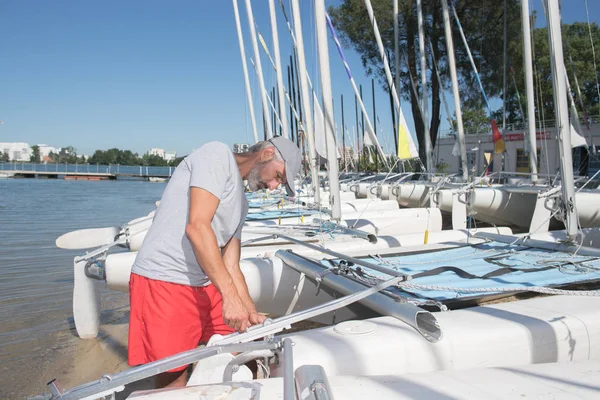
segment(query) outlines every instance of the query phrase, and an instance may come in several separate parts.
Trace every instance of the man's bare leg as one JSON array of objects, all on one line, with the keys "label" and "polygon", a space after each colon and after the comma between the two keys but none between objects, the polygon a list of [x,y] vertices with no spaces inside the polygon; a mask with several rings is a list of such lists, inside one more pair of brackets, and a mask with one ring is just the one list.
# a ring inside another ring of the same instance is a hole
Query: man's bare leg
[{"label": "man's bare leg", "polygon": [[167,372],[159,374],[155,378],[155,385],[157,389],[166,388],[172,388],[183,387],[186,385],[188,376],[187,369],[182,370],[184,371],[172,372]]}]

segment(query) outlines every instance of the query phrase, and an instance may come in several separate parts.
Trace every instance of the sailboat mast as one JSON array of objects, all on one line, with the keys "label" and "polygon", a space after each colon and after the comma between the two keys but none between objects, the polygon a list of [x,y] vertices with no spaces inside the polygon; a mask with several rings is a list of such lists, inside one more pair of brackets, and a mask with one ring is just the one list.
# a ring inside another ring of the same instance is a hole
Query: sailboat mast
[{"label": "sailboat mast", "polygon": [[243,70],[244,76],[245,86],[249,110],[255,143],[259,141],[258,136],[255,116],[251,90],[249,79],[244,45],[239,14],[239,10],[237,0],[232,0],[233,5],[239,44]]},{"label": "sailboat mast", "polygon": [[457,75],[453,41],[448,8],[448,4],[447,0],[442,0],[442,6],[448,57],[448,61],[451,76],[457,126],[457,132],[461,156],[461,162],[463,180],[468,181],[468,172],[466,152],[465,138],[463,126]]},{"label": "sailboat mast", "polygon": [[357,143],[356,141],[357,157],[356,172],[360,172],[360,160],[361,156],[360,147],[359,125],[358,114],[358,97],[356,93],[355,92],[354,100],[355,98],[355,102],[356,130],[356,135]]},{"label": "sailboat mast", "polygon": [[254,17],[253,16],[251,1],[249,0],[245,0],[246,7],[249,27],[251,36],[254,57],[256,70],[259,82],[259,89],[261,96],[263,111],[264,128],[268,139],[272,138],[273,134],[271,126],[271,119],[269,113],[270,108],[267,97],[266,88],[264,82],[261,61],[257,40]]},{"label": "sailboat mast", "polygon": [[571,140],[570,134],[569,111],[567,101],[566,79],[564,61],[558,0],[547,0],[548,31],[550,47],[550,59],[553,81],[556,126],[558,131],[560,162],[561,184],[563,203],[564,220],[568,238],[573,242],[576,238],[578,228],[577,224],[578,220],[575,199],[573,176]]},{"label": "sailboat mast", "polygon": [[330,201],[330,205],[332,214],[332,219],[338,223],[341,219],[340,187],[339,184],[339,167],[337,157],[337,148],[334,134],[335,130],[335,124],[334,120],[329,57],[327,37],[327,24],[325,14],[325,5],[324,0],[315,0],[314,9],[316,29],[317,44],[320,72],[322,94],[323,110],[325,122],[325,133],[328,163]]},{"label": "sailboat mast", "polygon": [[429,173],[433,173],[432,152],[432,146],[429,126],[428,105],[427,75],[426,66],[425,42],[424,31],[424,24],[422,12],[422,4],[421,0],[416,1],[418,13],[418,26],[419,46],[421,70],[421,80],[422,92],[421,97],[422,105],[421,109],[423,114],[424,131],[426,152],[426,168]]},{"label": "sailboat mast", "polygon": [[[377,117],[376,110],[375,93],[375,89],[374,80],[372,77],[372,97],[373,113],[373,117],[374,131],[376,137],[377,135]],[[377,153],[376,152],[375,163],[376,172],[379,172],[379,167],[378,160],[379,158]]]},{"label": "sailboat mast", "polygon": [[[281,64],[278,34],[277,23],[274,0],[269,0],[269,5],[271,26],[273,41],[274,55],[276,67],[276,72],[278,93],[279,109],[281,110],[285,110],[285,104],[284,87]],[[285,111],[281,112],[280,113],[282,136],[289,138],[287,115]]]},{"label": "sailboat mast", "polygon": [[316,204],[320,204],[320,192],[317,159],[313,129],[313,124],[310,105],[310,99],[308,87],[307,72],[304,48],[300,10],[299,4],[299,0],[292,0],[292,11],[295,35],[296,43],[298,67],[297,74],[300,80],[301,100],[304,113],[303,125],[304,133],[308,141],[309,155],[311,167],[311,171],[314,190],[314,200]]},{"label": "sailboat mast", "polygon": [[508,24],[507,7],[507,0],[504,0],[504,26],[503,57],[503,117],[503,122],[502,126],[503,132],[506,130],[506,102],[507,80],[507,67],[508,59],[507,44],[508,40],[507,35]]},{"label": "sailboat mast", "polygon": [[399,99],[400,97],[400,65],[399,42],[399,34],[398,11],[398,0],[393,0],[393,16],[394,38],[394,43],[395,65],[395,84],[396,94]]},{"label": "sailboat mast", "polygon": [[346,150],[345,129],[344,108],[344,101],[343,94],[341,94],[341,105],[342,127],[342,153],[344,168],[344,172],[347,172],[347,165]]},{"label": "sailboat mast", "polygon": [[527,101],[527,114],[529,143],[530,147],[529,154],[530,170],[532,174],[532,181],[536,182],[538,177],[537,162],[537,153],[536,134],[535,117],[534,92],[532,58],[531,33],[530,27],[529,4],[529,0],[521,0],[521,8],[523,36],[523,44],[525,71],[525,77]]}]

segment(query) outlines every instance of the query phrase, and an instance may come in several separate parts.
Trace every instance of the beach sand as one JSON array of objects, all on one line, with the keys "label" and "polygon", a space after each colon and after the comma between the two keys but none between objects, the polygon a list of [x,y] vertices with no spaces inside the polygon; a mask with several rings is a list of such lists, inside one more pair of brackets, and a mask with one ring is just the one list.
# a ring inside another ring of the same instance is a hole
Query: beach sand
[{"label": "beach sand", "polygon": [[[58,357],[56,363],[46,370],[45,375],[55,377],[64,390],[96,380],[106,374],[114,374],[128,369],[127,358],[127,343],[129,316],[129,305],[102,313],[101,324],[97,338],[85,340],[79,339],[73,328],[73,345]],[[116,399],[125,399],[132,391],[154,388],[153,379],[147,379],[128,386],[124,391],[117,394]]]}]

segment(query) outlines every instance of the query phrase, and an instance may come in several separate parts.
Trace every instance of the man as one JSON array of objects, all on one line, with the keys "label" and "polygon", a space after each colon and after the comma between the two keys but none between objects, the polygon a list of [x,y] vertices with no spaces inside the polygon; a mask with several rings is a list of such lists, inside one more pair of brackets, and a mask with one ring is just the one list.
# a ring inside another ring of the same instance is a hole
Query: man
[{"label": "man", "polygon": [[[235,331],[244,332],[249,326],[262,323],[265,319],[256,309],[239,266],[241,233],[248,209],[243,180],[247,180],[250,190],[274,189],[281,184],[285,184],[289,194],[294,194],[294,178],[300,168],[301,153],[293,142],[281,136],[268,141],[260,142],[251,147],[248,153],[235,154],[224,144],[217,142],[208,143],[185,158],[177,168],[164,192],[153,222],[133,266],[130,282],[130,303],[131,307],[128,351],[129,365],[145,364],[196,347],[199,342],[206,342],[214,334],[227,334]],[[186,366],[156,376],[156,387],[183,387],[187,382]]]}]

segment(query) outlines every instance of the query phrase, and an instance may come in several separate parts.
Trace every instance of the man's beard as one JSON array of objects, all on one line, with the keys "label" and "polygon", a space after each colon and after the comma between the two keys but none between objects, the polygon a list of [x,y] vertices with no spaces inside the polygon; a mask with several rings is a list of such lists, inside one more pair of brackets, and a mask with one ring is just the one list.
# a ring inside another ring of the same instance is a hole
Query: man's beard
[{"label": "man's beard", "polygon": [[262,189],[266,189],[267,185],[261,181],[260,177],[260,173],[263,167],[267,163],[257,163],[252,169],[249,173],[246,179],[248,184],[249,189],[254,192]]}]

